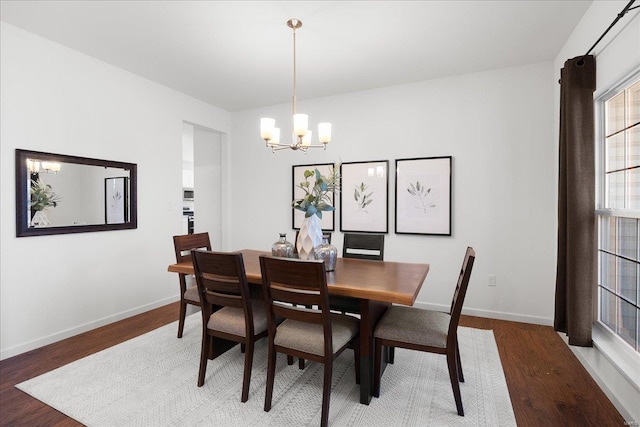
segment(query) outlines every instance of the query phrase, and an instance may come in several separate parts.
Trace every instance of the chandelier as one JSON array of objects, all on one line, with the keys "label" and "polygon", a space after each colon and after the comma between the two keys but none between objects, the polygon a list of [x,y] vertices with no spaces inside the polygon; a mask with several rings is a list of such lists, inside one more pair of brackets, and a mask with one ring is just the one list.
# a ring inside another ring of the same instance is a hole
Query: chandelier
[{"label": "chandelier", "polygon": [[297,113],[296,108],[296,30],[302,26],[302,21],[295,19],[289,19],[286,24],[293,30],[293,95],[292,99],[293,109],[293,142],[289,144],[280,142],[280,128],[275,127],[275,119],[269,118],[261,118],[260,129],[261,138],[265,140],[267,148],[271,148],[272,152],[284,149],[300,150],[306,153],[307,149],[312,148],[321,148],[326,149],[326,145],[331,141],[331,123],[318,123],[318,144],[311,144],[312,131],[308,129],[308,115]]},{"label": "chandelier", "polygon": [[61,169],[60,163],[56,162],[50,162],[42,161],[35,159],[27,159],[26,163],[29,173],[33,174],[38,173],[57,174]]}]

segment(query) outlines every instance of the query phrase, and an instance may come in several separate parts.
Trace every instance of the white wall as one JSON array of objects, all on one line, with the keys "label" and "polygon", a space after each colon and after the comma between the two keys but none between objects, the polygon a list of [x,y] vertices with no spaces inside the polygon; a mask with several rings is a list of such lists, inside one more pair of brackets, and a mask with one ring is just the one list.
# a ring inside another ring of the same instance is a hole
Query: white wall
[{"label": "white wall", "polygon": [[[165,270],[174,258],[171,235],[181,234],[182,208],[182,132],[183,120],[228,133],[231,115],[224,111],[2,22],[0,42],[0,120],[2,124],[0,138],[1,197],[0,214],[0,357],[5,358],[178,299],[177,277]],[[22,238],[15,238],[14,160],[16,148],[138,163],[138,229],[132,230]]]},{"label": "white wall", "polygon": [[194,232],[209,232],[212,247],[216,250],[223,250],[222,205],[222,176],[227,173],[222,162],[222,135],[196,125],[193,132],[194,150],[194,187],[195,191],[194,212]]},{"label": "white wall", "polygon": [[[629,423],[637,423],[640,418],[640,384],[637,379],[640,375],[640,354],[628,350],[622,342],[597,328],[594,331],[594,348],[571,347],[571,348]],[[595,98],[606,92],[631,72],[640,68],[640,11],[635,10],[623,17],[618,23],[596,47],[592,53],[596,58],[596,85]],[[624,1],[594,1],[559,53],[554,62],[554,81],[559,80],[560,70],[567,59],[584,55],[616,17],[628,2]],[[555,133],[558,134],[560,86],[554,84]]]},{"label": "white wall", "polygon": [[[291,165],[343,161],[389,160],[393,171],[394,159],[452,155],[453,159],[453,237],[394,235],[394,175],[390,176],[389,233],[386,238],[385,259],[392,260],[431,263],[431,269],[418,298],[419,306],[449,305],[466,246],[471,245],[477,250],[477,258],[465,305],[466,313],[545,324],[552,323],[555,274],[556,199],[554,194],[556,170],[553,119],[553,72],[551,62],[448,78],[298,102],[298,111],[308,113],[314,126],[321,121],[333,122],[333,140],[325,151],[270,153],[259,136],[259,117],[274,117],[285,130],[290,124],[290,104],[233,113],[233,149],[231,161],[233,248],[257,247],[267,248],[278,239],[278,233],[288,231],[290,241],[295,234],[291,230]],[[337,214],[333,243],[341,249],[342,238]],[[497,287],[486,286],[488,274],[497,275]],[[303,92],[305,82],[299,82],[299,92]]]}]

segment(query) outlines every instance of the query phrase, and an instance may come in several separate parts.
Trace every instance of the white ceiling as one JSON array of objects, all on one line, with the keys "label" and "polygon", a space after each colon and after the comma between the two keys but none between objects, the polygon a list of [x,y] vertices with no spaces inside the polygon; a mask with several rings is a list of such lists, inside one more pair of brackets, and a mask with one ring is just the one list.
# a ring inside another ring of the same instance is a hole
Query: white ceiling
[{"label": "white ceiling", "polygon": [[297,33],[297,90],[299,99],[320,97],[448,76],[553,60],[592,1],[303,1],[2,1],[0,5],[0,18],[6,22],[227,110],[235,111],[290,101],[292,90],[292,33],[285,23],[290,17],[303,20],[303,26]]}]

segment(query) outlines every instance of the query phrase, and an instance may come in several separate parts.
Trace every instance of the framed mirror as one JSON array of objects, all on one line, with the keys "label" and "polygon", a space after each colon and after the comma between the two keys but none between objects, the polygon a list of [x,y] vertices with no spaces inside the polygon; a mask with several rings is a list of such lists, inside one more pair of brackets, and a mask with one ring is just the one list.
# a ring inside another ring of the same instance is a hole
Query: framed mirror
[{"label": "framed mirror", "polygon": [[20,237],[129,229],[137,228],[137,164],[25,150],[16,149],[15,167],[16,179],[16,236]]}]

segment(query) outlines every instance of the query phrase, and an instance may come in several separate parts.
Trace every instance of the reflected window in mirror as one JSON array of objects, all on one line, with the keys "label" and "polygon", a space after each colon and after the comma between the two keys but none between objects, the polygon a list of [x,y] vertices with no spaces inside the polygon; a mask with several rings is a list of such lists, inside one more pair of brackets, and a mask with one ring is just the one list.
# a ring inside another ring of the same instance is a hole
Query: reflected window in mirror
[{"label": "reflected window in mirror", "polygon": [[137,228],[137,164],[25,150],[16,150],[16,237],[128,229]]}]

